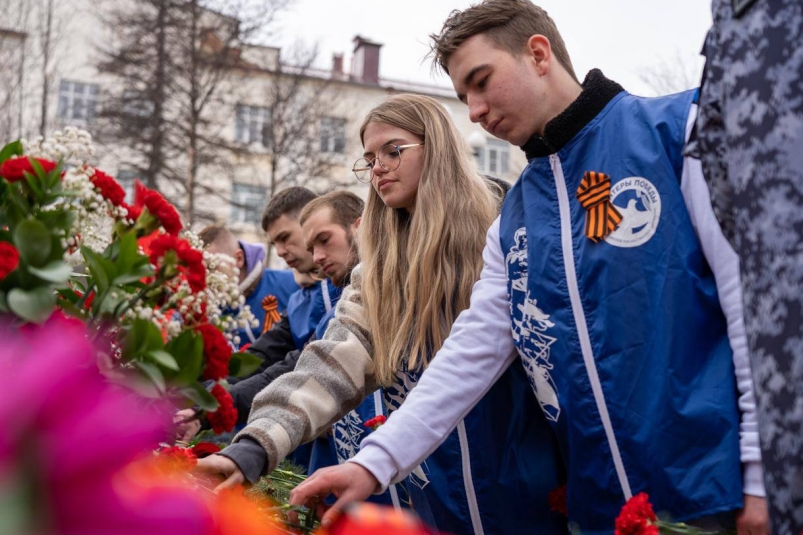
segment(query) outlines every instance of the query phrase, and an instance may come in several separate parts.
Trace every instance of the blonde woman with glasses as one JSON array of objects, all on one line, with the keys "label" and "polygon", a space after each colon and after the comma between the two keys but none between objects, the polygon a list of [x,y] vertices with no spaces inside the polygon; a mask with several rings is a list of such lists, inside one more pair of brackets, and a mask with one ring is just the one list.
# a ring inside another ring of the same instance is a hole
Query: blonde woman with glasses
[{"label": "blonde woman with glasses", "polygon": [[[430,97],[400,94],[375,107],[364,120],[360,132],[365,154],[353,166],[358,180],[372,183],[359,233],[361,264],[341,299],[324,338],[306,347],[295,370],[275,381],[255,398],[248,425],[235,439],[235,443],[220,454],[198,462],[202,469],[225,477],[223,488],[269,473],[290,451],[321,434],[380,386],[390,415],[398,407],[449,334],[457,315],[468,307],[472,286],[480,275],[486,231],[497,215],[503,188],[479,176],[468,148],[443,107]],[[565,533],[566,520],[549,509],[548,494],[562,482],[561,466],[544,415],[535,408],[522,366],[513,366],[434,452],[404,482],[409,502],[420,516],[439,530],[456,534],[509,533]]]}]

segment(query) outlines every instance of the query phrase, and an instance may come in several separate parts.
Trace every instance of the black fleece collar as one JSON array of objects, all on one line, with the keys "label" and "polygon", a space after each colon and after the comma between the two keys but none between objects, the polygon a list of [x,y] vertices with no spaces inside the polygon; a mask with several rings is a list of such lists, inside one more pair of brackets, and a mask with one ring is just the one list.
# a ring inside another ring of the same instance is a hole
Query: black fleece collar
[{"label": "black fleece collar", "polygon": [[521,148],[525,153],[528,160],[537,157],[547,156],[558,151],[580,132],[590,121],[594,119],[615,96],[624,90],[619,84],[606,78],[599,69],[593,69],[587,75],[582,85],[582,91],[578,98],[557,116],[546,124],[544,137],[537,134],[533,135]]}]

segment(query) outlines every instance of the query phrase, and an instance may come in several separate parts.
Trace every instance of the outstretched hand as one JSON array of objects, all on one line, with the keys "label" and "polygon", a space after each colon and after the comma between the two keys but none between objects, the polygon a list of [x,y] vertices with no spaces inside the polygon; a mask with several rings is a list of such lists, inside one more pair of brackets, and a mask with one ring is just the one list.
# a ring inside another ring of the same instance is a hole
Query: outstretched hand
[{"label": "outstretched hand", "polygon": [[339,499],[326,511],[321,520],[323,526],[332,522],[342,511],[344,507],[353,502],[366,500],[377,488],[379,482],[368,470],[355,463],[346,463],[342,465],[320,469],[293,490],[290,496],[290,504],[294,505],[312,507],[320,502],[331,493]]},{"label": "outstretched hand", "polygon": [[184,409],[179,411],[174,415],[173,420],[175,427],[176,441],[188,442],[201,430],[201,423],[196,411],[193,409]]},{"label": "outstretched hand", "polygon": [[245,477],[237,465],[230,459],[221,455],[215,454],[199,460],[196,469],[200,472],[224,480],[213,489],[216,492],[237,487],[245,482]]}]

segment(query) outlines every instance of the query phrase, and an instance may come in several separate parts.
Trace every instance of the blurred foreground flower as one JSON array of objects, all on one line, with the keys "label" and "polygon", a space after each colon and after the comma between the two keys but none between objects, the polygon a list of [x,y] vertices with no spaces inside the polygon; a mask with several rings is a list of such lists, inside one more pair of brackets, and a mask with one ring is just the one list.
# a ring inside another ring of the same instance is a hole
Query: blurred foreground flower
[{"label": "blurred foreground flower", "polygon": [[396,510],[390,507],[369,503],[355,503],[345,509],[344,513],[336,519],[332,525],[326,528],[322,528],[315,532],[319,535],[433,535],[437,533],[426,526],[411,513],[406,510]]},{"label": "blurred foreground flower", "polygon": [[257,533],[264,535],[284,532],[274,525],[263,509],[245,498],[217,496],[199,486],[189,486],[187,475],[163,469],[164,456],[152,456],[154,446],[169,436],[171,409],[107,382],[97,371],[95,351],[86,339],[85,325],[56,313],[43,327],[32,326],[18,331],[1,328],[0,373],[8,379],[0,393],[0,422],[4,422],[0,439],[0,533],[11,535],[31,534],[44,535],[126,534],[171,535],[177,533],[200,534]]}]

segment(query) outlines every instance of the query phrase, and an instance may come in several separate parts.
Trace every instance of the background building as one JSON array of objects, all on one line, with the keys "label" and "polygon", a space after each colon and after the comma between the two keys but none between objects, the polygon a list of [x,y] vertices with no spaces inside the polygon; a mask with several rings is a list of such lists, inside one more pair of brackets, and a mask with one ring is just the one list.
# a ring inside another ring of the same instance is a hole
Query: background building
[{"label": "background building", "polygon": [[301,46],[291,50],[248,44],[273,23],[282,2],[268,2],[256,12],[231,4],[216,5],[214,10],[199,0],[142,0],[125,2],[106,0],[9,0],[8,17],[0,25],[0,135],[2,141],[47,134],[71,124],[91,131],[97,145],[97,166],[112,174],[132,193],[135,177],[165,193],[196,230],[211,221],[226,222],[240,235],[255,242],[265,239],[258,225],[263,207],[272,194],[291,185],[304,185],[321,192],[345,186],[364,195],[368,187],[357,182],[349,169],[362,152],[358,130],[365,113],[392,93],[411,92],[434,96],[444,105],[473,149],[480,171],[513,181],[525,163],[523,152],[490,136],[469,121],[467,108],[454,97],[452,88],[386,79],[381,76],[381,44],[356,35],[347,55],[334,53],[329,69],[313,68],[315,51]]}]

